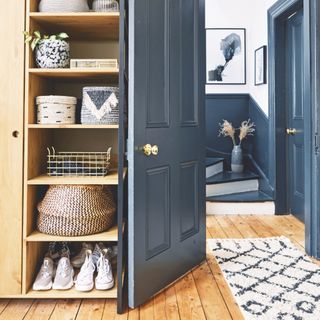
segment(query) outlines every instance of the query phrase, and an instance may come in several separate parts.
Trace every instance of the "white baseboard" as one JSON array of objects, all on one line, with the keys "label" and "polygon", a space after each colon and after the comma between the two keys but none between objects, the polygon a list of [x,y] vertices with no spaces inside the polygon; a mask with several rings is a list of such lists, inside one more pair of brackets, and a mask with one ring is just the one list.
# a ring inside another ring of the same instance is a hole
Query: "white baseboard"
[{"label": "white baseboard", "polygon": [[218,202],[210,202],[206,201],[206,214],[209,215],[240,215],[238,214],[245,215],[275,215],[275,205],[273,201],[263,202],[242,203]]}]

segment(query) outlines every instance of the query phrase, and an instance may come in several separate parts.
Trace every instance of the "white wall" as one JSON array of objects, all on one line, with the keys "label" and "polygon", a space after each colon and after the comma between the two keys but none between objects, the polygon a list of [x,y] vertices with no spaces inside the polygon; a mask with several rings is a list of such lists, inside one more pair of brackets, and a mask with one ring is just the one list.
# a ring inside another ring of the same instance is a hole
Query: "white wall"
[{"label": "white wall", "polygon": [[246,40],[247,57],[246,72],[247,74],[246,85],[206,85],[206,93],[248,93],[254,98],[266,115],[268,115],[268,84],[257,86],[254,85],[254,50],[268,43],[267,22],[267,10],[278,0],[206,0],[206,28],[246,28]]}]

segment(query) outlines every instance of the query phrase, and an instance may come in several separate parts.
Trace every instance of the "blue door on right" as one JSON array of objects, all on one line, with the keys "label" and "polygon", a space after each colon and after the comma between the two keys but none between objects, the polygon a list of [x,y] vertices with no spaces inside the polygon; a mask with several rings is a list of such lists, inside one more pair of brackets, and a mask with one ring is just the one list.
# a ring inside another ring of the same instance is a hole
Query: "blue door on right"
[{"label": "blue door on right", "polygon": [[287,137],[287,164],[288,202],[287,206],[290,213],[297,217],[299,220],[304,221],[304,207],[305,199],[304,192],[305,188],[304,179],[304,120],[303,83],[304,69],[303,52],[304,48],[303,43],[303,9],[300,9],[288,18],[286,26],[286,46],[287,50],[286,61],[286,93],[287,127],[286,131]]}]

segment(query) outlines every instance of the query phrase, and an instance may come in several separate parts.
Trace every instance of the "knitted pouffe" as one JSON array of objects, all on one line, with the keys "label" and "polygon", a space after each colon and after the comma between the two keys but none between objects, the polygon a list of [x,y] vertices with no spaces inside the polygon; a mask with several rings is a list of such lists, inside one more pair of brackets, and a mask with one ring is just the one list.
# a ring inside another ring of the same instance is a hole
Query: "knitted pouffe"
[{"label": "knitted pouffe", "polygon": [[116,209],[112,194],[109,188],[101,186],[79,185],[52,185],[49,188],[43,200],[38,205],[38,212],[37,227],[40,232],[52,235],[65,236],[80,236],[98,233],[105,231],[113,225]]}]

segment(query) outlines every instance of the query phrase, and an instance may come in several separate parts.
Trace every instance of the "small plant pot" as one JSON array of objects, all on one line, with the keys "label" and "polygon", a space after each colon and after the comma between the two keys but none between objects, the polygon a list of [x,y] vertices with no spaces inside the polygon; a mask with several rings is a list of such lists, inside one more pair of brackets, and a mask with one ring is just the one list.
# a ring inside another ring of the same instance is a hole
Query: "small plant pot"
[{"label": "small plant pot", "polygon": [[58,40],[44,39],[39,42],[35,49],[35,56],[36,64],[38,68],[68,68],[70,65],[70,46],[68,42],[64,40]]},{"label": "small plant pot", "polygon": [[238,173],[242,173],[244,170],[243,158],[243,154],[241,146],[238,145],[233,147],[231,158],[231,168],[232,172]]}]

